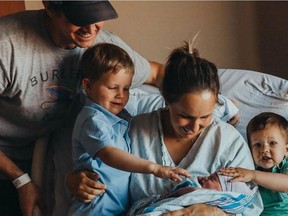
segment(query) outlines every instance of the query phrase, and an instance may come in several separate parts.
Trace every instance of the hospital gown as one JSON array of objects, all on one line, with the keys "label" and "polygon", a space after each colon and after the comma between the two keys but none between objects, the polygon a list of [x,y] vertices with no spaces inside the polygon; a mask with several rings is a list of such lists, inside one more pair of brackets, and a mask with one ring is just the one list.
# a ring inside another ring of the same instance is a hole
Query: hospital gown
[{"label": "hospital gown", "polygon": [[[177,165],[173,162],[163,141],[163,129],[161,123],[161,109],[151,113],[143,114],[133,118],[130,129],[131,146],[133,154],[157,163],[168,166],[175,166],[187,169],[191,174],[199,176],[207,176],[223,167],[242,167],[250,169],[254,169],[253,159],[247,144],[239,132],[230,125],[226,123],[213,121],[200,135],[197,140],[182,161]],[[130,189],[130,194],[133,202],[158,194],[162,194],[172,189],[176,185],[169,180],[157,178],[152,175],[132,174]],[[258,190],[253,205],[242,214],[254,216],[259,215],[263,209],[263,205]]]}]

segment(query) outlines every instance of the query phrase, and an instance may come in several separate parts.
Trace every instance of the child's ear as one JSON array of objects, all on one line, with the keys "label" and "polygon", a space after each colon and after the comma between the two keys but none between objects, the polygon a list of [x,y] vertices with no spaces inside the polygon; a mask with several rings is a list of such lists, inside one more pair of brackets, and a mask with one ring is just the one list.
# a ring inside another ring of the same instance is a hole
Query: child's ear
[{"label": "child's ear", "polygon": [[288,140],[286,143],[286,151],[285,155],[288,156]]},{"label": "child's ear", "polygon": [[91,86],[90,81],[88,78],[84,78],[82,81],[82,86],[86,92],[87,93],[91,90]]}]

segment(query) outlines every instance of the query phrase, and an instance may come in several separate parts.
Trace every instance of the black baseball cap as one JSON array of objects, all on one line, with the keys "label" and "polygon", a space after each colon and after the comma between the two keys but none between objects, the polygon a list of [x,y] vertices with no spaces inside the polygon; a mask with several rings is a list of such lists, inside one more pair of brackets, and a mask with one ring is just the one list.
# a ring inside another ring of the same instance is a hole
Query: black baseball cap
[{"label": "black baseball cap", "polygon": [[115,10],[108,0],[104,0],[82,1],[67,1],[64,0],[60,1],[51,1],[51,3],[60,7],[64,14],[71,23],[77,26],[87,26],[87,25],[99,22],[117,18],[118,16],[117,12]]}]

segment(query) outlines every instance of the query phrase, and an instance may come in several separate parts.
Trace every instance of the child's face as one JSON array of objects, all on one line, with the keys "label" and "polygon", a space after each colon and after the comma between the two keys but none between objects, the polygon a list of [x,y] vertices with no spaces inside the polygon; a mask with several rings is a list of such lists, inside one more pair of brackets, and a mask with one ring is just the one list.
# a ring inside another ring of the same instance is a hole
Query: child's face
[{"label": "child's face", "polygon": [[200,184],[203,188],[212,189],[219,190],[217,191],[222,191],[222,187],[221,186],[220,181],[217,174],[215,173],[214,173],[209,176],[205,177],[199,177],[198,180]]},{"label": "child's face", "polygon": [[283,159],[287,154],[287,149],[288,147],[285,135],[282,133],[278,125],[271,125],[271,126],[262,130],[254,132],[250,135],[250,142],[253,158],[256,165],[264,169],[270,170],[275,166],[280,164]]},{"label": "child's face", "polygon": [[119,114],[127,103],[129,98],[129,89],[131,85],[133,73],[128,72],[127,73],[125,69],[121,69],[118,73],[110,72],[103,74],[99,79],[95,81],[91,81],[88,79],[84,79],[82,83],[88,97],[93,101],[107,110],[116,115]]}]

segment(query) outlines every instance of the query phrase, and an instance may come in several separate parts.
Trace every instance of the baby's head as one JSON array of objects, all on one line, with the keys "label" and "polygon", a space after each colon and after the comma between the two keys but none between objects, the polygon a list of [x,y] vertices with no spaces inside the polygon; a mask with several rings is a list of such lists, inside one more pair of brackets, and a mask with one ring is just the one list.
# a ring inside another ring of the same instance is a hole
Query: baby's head
[{"label": "baby's head", "polygon": [[216,172],[212,173],[210,176],[202,177],[198,177],[198,180],[200,184],[203,187],[201,188],[214,189],[220,191],[222,191],[222,188],[219,177],[217,173],[218,172]]},{"label": "baby's head", "polygon": [[265,170],[269,171],[275,166],[279,165],[287,155],[288,151],[288,121],[283,117],[275,113],[265,112],[261,113],[250,120],[247,127],[247,137],[248,141],[253,157],[255,164],[259,167]]},{"label": "baby's head", "polygon": [[237,182],[232,182],[230,181],[232,177],[220,175],[219,173],[215,172],[216,173],[212,173],[210,176],[206,177],[202,177],[198,178],[200,185],[204,188],[210,189],[214,189],[220,191],[227,191],[240,193],[250,195],[254,193],[254,190],[253,190],[255,186],[253,183]]}]

